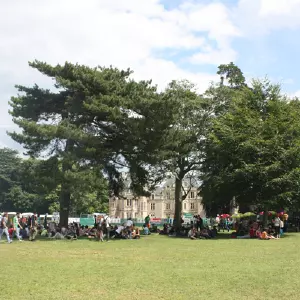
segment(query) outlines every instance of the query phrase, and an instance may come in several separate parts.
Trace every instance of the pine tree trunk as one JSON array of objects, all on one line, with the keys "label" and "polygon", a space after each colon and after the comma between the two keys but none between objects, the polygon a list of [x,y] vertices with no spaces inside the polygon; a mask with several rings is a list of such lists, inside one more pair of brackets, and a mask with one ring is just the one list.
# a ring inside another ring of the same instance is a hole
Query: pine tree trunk
[{"label": "pine tree trunk", "polygon": [[175,183],[175,227],[177,234],[180,230],[182,225],[181,223],[182,205],[182,194],[181,190],[182,186],[182,178],[176,178]]},{"label": "pine tree trunk", "polygon": [[[72,163],[67,159],[69,158],[64,158],[62,164],[63,181],[61,185],[60,202],[60,226],[68,227],[68,221],[70,208],[71,196],[70,188],[70,183],[66,180],[65,176],[66,172],[72,169]],[[68,154],[72,149],[74,145],[74,142],[70,140],[67,140],[65,148],[65,153]]]},{"label": "pine tree trunk", "polygon": [[68,221],[70,208],[70,204],[71,194],[68,190],[69,189],[64,189],[64,185],[62,185],[62,188],[60,198],[60,226],[67,227],[68,225]]},{"label": "pine tree trunk", "polygon": [[264,208],[263,221],[263,229],[268,227],[268,208],[266,207]]}]

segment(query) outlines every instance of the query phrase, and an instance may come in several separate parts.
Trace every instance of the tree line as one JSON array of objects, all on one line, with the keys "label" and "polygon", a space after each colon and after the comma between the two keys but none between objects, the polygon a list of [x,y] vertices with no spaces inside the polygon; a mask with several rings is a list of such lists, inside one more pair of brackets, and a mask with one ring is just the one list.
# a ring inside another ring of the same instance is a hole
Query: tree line
[{"label": "tree line", "polygon": [[[300,131],[298,118],[300,110],[299,99],[290,99],[281,93],[280,86],[266,80],[254,80],[248,85],[241,70],[235,64],[220,65],[217,72],[220,77],[219,82],[212,83],[204,94],[199,94],[195,85],[188,81],[172,81],[162,92],[150,81],[136,81],[131,78],[132,71],[101,67],[92,68],[81,65],[68,63],[54,66],[36,60],[29,65],[54,81],[53,89],[45,89],[36,85],[31,87],[17,86],[18,95],[10,99],[11,112],[14,122],[22,129],[22,133],[10,132],[10,136],[23,146],[29,159],[21,163],[31,165],[23,171],[31,171],[33,177],[28,176],[30,188],[46,188],[43,192],[36,205],[49,205],[54,199],[60,214],[61,223],[65,226],[70,211],[106,204],[110,195],[119,195],[123,188],[121,170],[127,169],[131,177],[131,189],[137,195],[147,195],[163,179],[171,173],[175,178],[175,219],[179,228],[183,200],[187,196],[182,184],[187,177],[196,177],[206,210],[210,214],[220,212],[235,204],[245,208],[253,207],[264,210],[297,206],[299,189],[299,161]],[[19,185],[21,192],[33,193],[24,187]],[[8,200],[20,205],[6,194]]]},{"label": "tree line", "polygon": [[[45,160],[33,158],[21,158],[18,152],[14,150],[3,147],[0,151],[0,211],[16,211],[27,212],[50,213],[59,211],[59,201],[61,190],[60,180],[61,174],[61,163],[55,158]],[[89,170],[84,173],[80,172],[81,181],[73,185],[71,200],[71,208],[70,213],[74,216],[78,215],[82,212],[88,213],[99,212],[108,212],[108,184],[99,171]]]}]

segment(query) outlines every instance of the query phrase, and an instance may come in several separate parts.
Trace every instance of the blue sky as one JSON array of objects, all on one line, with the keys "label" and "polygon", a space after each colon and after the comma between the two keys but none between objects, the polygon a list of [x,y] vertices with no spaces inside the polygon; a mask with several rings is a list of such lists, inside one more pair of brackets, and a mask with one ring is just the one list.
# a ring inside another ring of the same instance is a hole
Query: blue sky
[{"label": "blue sky", "polygon": [[[273,26],[267,34],[252,34],[234,38],[232,41],[232,48],[237,52],[237,56],[234,61],[245,73],[249,77],[261,77],[268,76],[271,80],[281,83],[284,92],[294,94],[300,90],[300,75],[299,71],[300,63],[298,59],[300,43],[299,37],[300,35],[300,26],[295,26],[291,28],[284,24],[280,27]],[[174,54],[167,50],[157,53],[162,57],[172,60],[185,69],[193,71],[199,70],[199,66],[185,61],[186,56],[197,52],[197,48],[191,51],[178,51]],[[195,4],[205,5],[213,3],[220,3],[226,7],[230,12],[234,12],[242,1],[234,0],[217,1],[199,0],[200,1],[189,1]],[[161,1],[167,10],[178,9],[187,1],[179,0],[165,0]],[[201,64],[201,70],[208,73],[215,72],[216,68],[215,64],[206,63]],[[238,29],[241,22],[237,18],[233,17],[233,23]],[[300,9],[300,1],[294,1],[294,5]],[[292,6],[292,1],[286,0],[286,6]],[[273,3],[269,2],[270,5],[276,2],[285,2],[280,0],[273,0]],[[211,39],[211,45],[216,46],[216,41]],[[257,5],[260,1],[252,0]],[[257,16],[254,16],[253,22],[255,22]],[[290,9],[291,16],[294,10]],[[208,37],[205,33],[201,35]],[[286,16],[282,14],[283,19]],[[258,27],[253,30],[259,30]],[[264,27],[263,21],[261,26]]]},{"label": "blue sky", "polygon": [[204,91],[212,80],[218,80],[216,73],[218,65],[232,61],[240,67],[248,79],[267,76],[273,81],[282,83],[282,91],[291,95],[300,95],[300,81],[298,53],[300,30],[300,0],[227,0],[220,1],[194,0],[69,0],[14,0],[1,3],[0,20],[0,33],[2,44],[0,51],[0,145],[20,149],[20,146],[15,143],[6,135],[6,131],[18,130],[8,113],[8,102],[11,96],[15,94],[14,84],[30,85],[37,83],[44,87],[52,87],[50,81],[28,67],[28,61],[37,59],[54,64],[68,61],[95,66],[99,65],[106,66],[113,65],[119,68],[130,68],[134,70],[134,79],[151,79],[163,89],[172,79],[187,79],[197,84],[200,92]]}]

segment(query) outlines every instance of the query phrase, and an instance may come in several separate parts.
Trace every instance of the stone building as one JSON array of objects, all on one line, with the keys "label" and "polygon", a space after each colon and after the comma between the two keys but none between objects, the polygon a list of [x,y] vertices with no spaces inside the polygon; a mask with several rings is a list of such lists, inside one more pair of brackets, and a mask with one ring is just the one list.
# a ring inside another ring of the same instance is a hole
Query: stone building
[{"label": "stone building", "polygon": [[[126,175],[124,175],[125,181],[125,188],[121,198],[111,197],[109,201],[109,212],[111,217],[122,218],[144,218],[149,214],[151,218],[166,218],[170,217],[173,218],[175,211],[175,202],[174,198],[175,192],[175,179],[169,179],[166,180],[154,190],[150,197],[136,197],[130,190],[130,181]],[[191,184],[189,179],[183,182],[184,191],[188,192],[185,200],[183,200],[182,209],[183,214],[189,214],[205,216],[205,212],[203,208],[196,184]]]}]

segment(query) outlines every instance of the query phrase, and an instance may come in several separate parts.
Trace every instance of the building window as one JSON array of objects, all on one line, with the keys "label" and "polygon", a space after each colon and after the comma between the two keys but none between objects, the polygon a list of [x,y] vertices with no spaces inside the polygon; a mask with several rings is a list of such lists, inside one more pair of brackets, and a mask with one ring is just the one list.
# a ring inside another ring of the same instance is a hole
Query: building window
[{"label": "building window", "polygon": [[127,199],[127,206],[130,206],[130,208],[132,204],[132,200],[131,199]]},{"label": "building window", "polygon": [[184,203],[184,210],[186,210],[186,203]]},{"label": "building window", "polygon": [[195,193],[193,192],[190,193],[190,198],[193,199],[195,198]]},{"label": "building window", "polygon": [[195,203],[191,203],[191,210],[195,209]]},{"label": "building window", "polygon": [[153,193],[152,195],[152,200],[154,200],[154,196],[155,197]]},{"label": "building window", "polygon": [[170,208],[170,203],[166,203],[166,209],[169,210]]},{"label": "building window", "polygon": [[170,192],[167,192],[167,199],[170,200]]},{"label": "building window", "polygon": [[154,217],[155,217],[155,214],[152,214],[149,216]]},{"label": "building window", "polygon": [[115,203],[113,201],[112,206],[113,209],[115,207]]},{"label": "building window", "polygon": [[155,210],[155,203],[151,203],[151,207],[150,205],[151,209],[151,210]]}]

